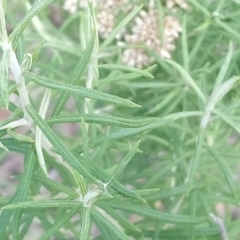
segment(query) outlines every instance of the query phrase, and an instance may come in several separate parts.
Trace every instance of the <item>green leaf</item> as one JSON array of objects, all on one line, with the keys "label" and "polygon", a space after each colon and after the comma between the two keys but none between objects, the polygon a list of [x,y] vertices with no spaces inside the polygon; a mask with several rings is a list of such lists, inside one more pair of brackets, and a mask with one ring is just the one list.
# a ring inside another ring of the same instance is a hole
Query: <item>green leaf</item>
[{"label": "green leaf", "polygon": [[2,139],[1,140],[2,144],[5,146],[11,151],[25,154],[26,155],[27,155],[30,149],[30,145],[32,148],[32,144],[31,144],[28,142],[19,142],[18,140],[11,138],[4,138]]},{"label": "green leaf", "polygon": [[[71,79],[70,82],[72,84],[76,84],[82,76],[87,66],[90,62],[90,59],[92,55],[94,47],[94,43],[95,43],[94,39],[94,35],[92,35],[91,39],[83,53],[81,58],[76,66],[74,70],[74,72],[70,78]],[[57,103],[54,110],[53,111],[52,116],[54,116],[59,115],[65,104],[70,96],[70,93],[68,92],[62,92]]]},{"label": "green leaf", "polygon": [[198,86],[189,74],[184,68],[177,63],[171,60],[166,60],[164,61],[168,63],[172,66],[177,70],[178,70],[186,84],[189,84],[195,91],[199,97],[203,102],[206,102],[206,99],[200,88]]},{"label": "green leaf", "polygon": [[232,175],[231,171],[226,162],[213,148],[206,144],[206,146],[208,150],[218,163],[223,173],[231,191],[236,201],[237,205],[239,205],[240,204],[237,190],[236,189],[235,184],[234,184]]},{"label": "green leaf", "polygon": [[[189,170],[188,168],[187,181],[185,182],[189,183],[192,182],[194,178],[198,168],[201,157],[203,145],[204,143],[205,132],[205,128],[200,127],[198,133],[197,141],[196,144],[193,156],[190,163]],[[190,189],[189,190],[190,192]]]},{"label": "green leaf", "polygon": [[188,49],[187,34],[186,29],[187,17],[185,13],[183,17],[182,30],[182,35],[181,33],[182,39],[182,46],[183,60],[183,64],[184,68],[188,73],[189,71],[189,60]]},{"label": "green leaf", "polygon": [[[1,75],[0,81],[1,97],[2,101],[6,108],[8,108],[9,102],[9,98],[8,81],[8,75],[9,65],[10,51],[7,43],[4,42],[0,47],[2,47],[2,53],[0,57],[0,77]],[[4,44],[4,48],[3,46]]]},{"label": "green leaf", "polygon": [[35,141],[30,137],[25,135],[19,134],[15,132],[10,129],[7,129],[7,133],[15,139],[19,141],[24,141],[32,143]]},{"label": "green leaf", "polygon": [[90,167],[89,166],[89,160],[90,162],[89,156],[89,152],[88,139],[88,135],[87,130],[83,117],[81,117],[81,127],[83,147],[83,164],[88,171],[89,171]]},{"label": "green leaf", "polygon": [[27,107],[26,105],[26,109],[39,128],[40,128],[45,136],[51,143],[54,148],[55,148],[65,161],[66,161],[78,172],[84,177],[90,180],[94,181],[98,180],[88,171],[87,171],[85,167],[76,158],[64,145],[61,141],[49,126],[44,121],[34,109],[32,106],[28,105]]},{"label": "green leaf", "polygon": [[[182,112],[170,114],[154,122],[141,127],[135,128],[126,128],[114,130],[110,131],[109,136],[109,140],[114,140],[132,136],[138,133],[140,133],[151,130],[158,129],[161,127],[165,126],[177,120],[178,119],[197,116],[202,116],[203,114],[202,112],[198,111],[190,111],[188,112]],[[94,146],[102,142],[105,136],[104,135],[100,135],[93,144],[93,146]]]},{"label": "green leaf", "polygon": [[44,43],[43,39],[36,47],[34,50],[34,51],[32,55],[32,63],[34,63],[37,59],[43,47]]},{"label": "green leaf", "polygon": [[91,208],[85,207],[83,210],[83,212],[81,216],[81,229],[80,233],[79,240],[87,240],[89,239],[90,225],[90,218]]},{"label": "green leaf", "polygon": [[21,221],[22,213],[22,209],[18,209],[14,210],[12,218],[13,219],[12,224],[12,228],[11,232],[12,232],[13,239],[19,239],[19,230]]},{"label": "green leaf", "polygon": [[163,199],[167,199],[173,197],[186,193],[189,189],[191,186],[191,190],[199,189],[207,186],[207,184],[205,183],[198,184],[192,183],[194,184],[185,184],[174,187],[170,187],[165,189],[161,189],[156,193],[152,193],[154,194],[145,197],[146,200],[149,201],[155,201]]},{"label": "green leaf", "polygon": [[176,89],[171,92],[167,93],[165,98],[161,101],[155,105],[155,106],[145,113],[146,114],[151,114],[155,113],[165,106],[167,105],[175,99],[180,95],[182,91],[180,89]]},{"label": "green leaf", "polygon": [[95,217],[97,221],[99,221],[108,229],[118,238],[122,240],[129,240],[128,236],[120,229],[116,226],[109,220],[101,215],[96,209],[92,208],[91,210],[91,214]]},{"label": "green leaf", "polygon": [[5,1],[1,1],[0,4],[0,41],[7,41],[8,37],[7,29],[6,28],[5,15],[6,1],[4,0]]},{"label": "green leaf", "polygon": [[82,203],[78,201],[70,200],[38,200],[34,201],[30,201],[13,203],[2,208],[5,209],[19,209],[24,208],[22,209],[31,208],[56,208],[54,207],[61,208],[66,208],[81,207],[82,205]]},{"label": "green leaf", "polygon": [[207,105],[207,109],[212,110],[217,103],[229,92],[236,82],[240,80],[240,77],[236,76],[233,76],[228,80],[224,82],[218,86],[213,91]]},{"label": "green leaf", "polygon": [[[119,193],[126,197],[132,198],[136,200],[138,200],[142,202],[146,202],[140,195],[129,189],[117,181],[115,181],[111,187]],[[106,182],[106,179],[109,177],[105,174],[107,173],[101,169],[98,165],[92,163],[91,164],[91,172],[103,182]]]},{"label": "green leaf", "polygon": [[8,124],[14,120],[20,113],[22,110],[21,108],[16,108],[18,109],[15,109],[13,113],[6,119],[5,120],[0,122],[0,127]]},{"label": "green leaf", "polygon": [[223,28],[224,32],[226,32],[230,34],[231,36],[231,38],[236,39],[236,41],[240,42],[240,36],[239,32],[231,27],[231,25],[227,24],[224,22],[218,19],[214,19],[216,20],[214,21],[219,27]]},{"label": "green leaf", "polygon": [[78,86],[70,84],[57,82],[44,77],[41,77],[29,72],[27,72],[23,74],[27,79],[45,87],[48,88],[57,90],[64,91],[71,94],[75,94],[84,97],[92,99],[94,99],[115,104],[122,106],[129,107],[138,107],[140,106],[136,104],[126,99],[125,99],[112,95],[98,91]]},{"label": "green leaf", "polygon": [[14,29],[10,36],[11,41],[14,49],[16,48],[19,38],[22,33],[26,27],[27,25],[32,19],[35,16],[44,8],[52,2],[54,1],[52,0],[35,0],[35,1],[25,16],[18,24]]},{"label": "green leaf", "polygon": [[148,71],[128,66],[115,64],[104,64],[102,65],[98,65],[98,68],[102,69],[113,70],[127,71],[139,74],[140,75],[151,78],[154,78]]},{"label": "green leaf", "polygon": [[62,184],[52,180],[52,179],[49,178],[42,174],[43,175],[34,175],[33,180],[35,180],[37,182],[41,183],[48,188],[48,187],[56,191],[62,192],[67,194],[71,197],[76,198],[78,197],[78,194],[76,192]]},{"label": "green leaf", "polygon": [[8,152],[9,152],[8,148],[5,146],[0,142],[0,148]]},{"label": "green leaf", "polygon": [[233,45],[231,40],[229,44],[229,49],[223,64],[222,65],[216,80],[215,83],[214,88],[213,86],[213,91],[217,89],[222,82],[225,76],[230,64],[232,58],[233,52]]},{"label": "green leaf", "polygon": [[[14,204],[18,204],[16,203],[23,201],[27,198],[28,190],[30,185],[30,181],[33,173],[36,156],[34,151],[33,148],[32,148],[28,155],[28,157],[26,163],[24,167],[24,173],[20,181],[17,192],[16,193],[12,200],[11,199],[10,203]],[[14,212],[13,210],[3,210],[0,216],[0,236],[2,236],[4,232],[5,228],[9,223],[9,220],[11,216]],[[15,229],[18,228],[18,224],[20,223],[16,222],[15,227]],[[17,216],[19,216],[19,214],[17,211]],[[18,218],[15,220],[18,221]]]},{"label": "green leaf", "polygon": [[99,53],[106,49],[107,46],[113,41],[116,36],[133,18],[142,8],[144,6],[142,5],[138,7],[136,7],[126,16],[124,18],[116,27],[110,34],[107,39],[103,42],[99,49]]},{"label": "green leaf", "polygon": [[116,219],[121,226],[130,231],[142,232],[141,231],[138,227],[135,226],[128,220],[123,216],[117,213],[115,210],[108,206],[106,206],[103,204],[97,204],[102,207],[100,208],[102,209],[112,216],[115,220]]},{"label": "green leaf", "polygon": [[[168,240],[179,239],[191,239],[193,233],[195,239],[204,240],[209,239],[219,239],[220,230],[216,227],[206,227],[196,228],[182,227],[180,228],[173,228],[165,230],[161,229],[161,230],[158,235],[158,238],[156,239],[164,239]],[[153,235],[153,230],[144,230],[142,234],[144,234],[144,237],[149,238],[151,239]]]},{"label": "green leaf", "polygon": [[[124,82],[126,81],[135,79],[140,77],[142,75],[138,73],[128,73],[126,74],[120,74],[111,76],[107,76],[106,78],[99,79],[98,84],[101,85],[107,84],[110,83],[118,83],[124,81]],[[151,66],[145,69],[144,71],[148,71],[149,72],[153,70],[156,66],[157,65],[152,65],[154,66]],[[159,82],[153,82],[157,84]],[[163,84],[165,83],[160,83]]]},{"label": "green leaf", "polygon": [[166,166],[161,169],[158,174],[156,174],[149,178],[145,185],[143,186],[146,188],[150,187],[151,186],[157,182],[161,180],[160,179],[167,173],[170,172],[172,168],[178,164],[179,164],[179,162],[184,160],[185,158],[189,156],[189,153],[185,153],[187,154],[184,154],[178,157],[173,161]]},{"label": "green leaf", "polygon": [[222,120],[224,121],[230,126],[234,129],[240,134],[240,125],[233,120],[232,118],[227,115],[216,110],[212,111],[215,112],[213,113],[217,115],[215,116],[217,116]]},{"label": "green leaf", "polygon": [[54,235],[56,231],[60,229],[68,221],[72,218],[75,213],[79,210],[79,206],[75,206],[66,214],[63,215],[65,216],[61,216],[58,218],[56,220],[52,225],[39,239],[40,240],[48,240],[50,237]]},{"label": "green leaf", "polygon": [[89,114],[63,114],[65,115],[60,115],[56,117],[52,117],[45,120],[49,125],[61,123],[74,122],[81,122],[81,118],[83,118],[85,122],[89,123],[102,124],[106,124],[112,126],[119,127],[134,128],[144,126],[150,123],[157,121],[158,118],[152,118],[132,119],[128,119],[109,115]]},{"label": "green leaf", "polygon": [[130,151],[121,161],[113,171],[111,175],[106,181],[106,182],[108,185],[109,188],[113,183],[120,175],[132,158],[135,154],[137,150],[140,143],[140,139],[133,147]]},{"label": "green leaf", "polygon": [[108,202],[109,206],[115,209],[122,210],[128,212],[132,214],[134,213],[144,217],[150,219],[157,221],[168,223],[183,224],[194,224],[202,222],[205,219],[201,218],[197,218],[190,216],[177,214],[173,214],[165,212],[160,212],[160,211],[142,207],[130,204],[120,204],[112,203]]}]

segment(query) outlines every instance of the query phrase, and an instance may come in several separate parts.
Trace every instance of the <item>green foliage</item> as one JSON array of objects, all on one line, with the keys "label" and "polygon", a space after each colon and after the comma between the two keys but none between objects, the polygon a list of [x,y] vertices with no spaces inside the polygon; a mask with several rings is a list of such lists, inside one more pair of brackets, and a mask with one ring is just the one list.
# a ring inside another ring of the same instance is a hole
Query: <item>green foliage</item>
[{"label": "green foliage", "polygon": [[[107,38],[103,40],[97,36],[97,22],[93,6],[89,2],[89,8],[70,16],[61,9],[63,1],[41,0],[16,2],[0,0],[0,111],[8,111],[9,115],[0,121],[0,169],[4,170],[4,163],[11,160],[8,151],[24,158],[24,167],[20,174],[13,176],[14,183],[0,176],[0,239],[65,239],[95,240],[116,239],[176,239],[180,240],[195,239],[239,239],[239,220],[233,220],[234,211],[240,206],[239,173],[240,95],[238,85],[240,77],[239,63],[240,55],[239,45],[240,39],[238,17],[240,13],[238,1],[203,1],[189,0],[190,11],[179,10],[175,14],[182,22],[182,31],[171,60],[163,60],[157,53],[145,46],[140,45],[154,60],[154,64],[143,69],[123,65],[121,61],[122,50],[132,46],[118,46],[115,37],[147,6],[146,1],[131,1],[136,6],[121,19]],[[64,21],[60,27],[56,27],[50,19],[48,12],[52,8],[56,8]],[[164,1],[156,1],[156,9],[161,17],[169,13]],[[223,207],[222,221],[214,216],[219,216],[218,206]],[[10,189],[6,195],[3,185]],[[18,127],[23,127],[24,133],[18,131]],[[24,17],[17,22],[19,15]],[[73,129],[68,132],[69,124]],[[161,41],[163,32],[160,28]]]}]

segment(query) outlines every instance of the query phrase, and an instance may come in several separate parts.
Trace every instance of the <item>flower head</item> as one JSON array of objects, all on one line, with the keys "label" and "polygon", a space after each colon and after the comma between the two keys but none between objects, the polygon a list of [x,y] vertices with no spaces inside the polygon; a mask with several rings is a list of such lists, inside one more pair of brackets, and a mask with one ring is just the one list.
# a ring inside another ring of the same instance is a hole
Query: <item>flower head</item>
[{"label": "flower head", "polygon": [[[180,22],[175,17],[171,16],[165,16],[163,19],[163,26],[159,25],[159,13],[155,10],[153,2],[151,0],[149,7],[149,11],[140,11],[140,16],[135,18],[135,25],[131,28],[132,34],[125,34],[125,41],[130,44],[140,44],[142,43],[159,55],[160,57],[165,58],[171,58],[170,50],[171,51],[175,49],[174,40],[178,37],[181,30]],[[142,49],[128,49],[123,52],[123,62],[128,65],[133,66],[141,67],[149,65],[154,60],[148,56],[146,52]],[[162,27],[163,37],[160,36],[160,27]]]},{"label": "flower head", "polygon": [[187,9],[188,7],[187,3],[183,0],[167,0],[166,2],[166,6],[171,9],[172,9],[176,6],[178,6],[183,9]]}]

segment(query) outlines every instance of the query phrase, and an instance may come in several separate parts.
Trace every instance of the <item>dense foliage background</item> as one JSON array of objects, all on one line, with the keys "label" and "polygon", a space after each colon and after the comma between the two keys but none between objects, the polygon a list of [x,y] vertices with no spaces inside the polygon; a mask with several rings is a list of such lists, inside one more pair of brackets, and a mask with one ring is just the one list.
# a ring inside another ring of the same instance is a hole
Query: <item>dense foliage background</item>
[{"label": "dense foliage background", "polygon": [[[1,214],[0,219],[0,239],[150,239],[240,239],[239,223],[239,175],[240,123],[239,112],[240,30],[239,22],[240,2],[231,0],[212,1],[208,0],[168,1],[107,1],[102,3],[95,1],[89,8],[86,3],[68,11],[66,2],[46,0],[26,1],[0,0],[1,85],[0,116],[0,195]],[[114,18],[109,17],[112,10]]]}]

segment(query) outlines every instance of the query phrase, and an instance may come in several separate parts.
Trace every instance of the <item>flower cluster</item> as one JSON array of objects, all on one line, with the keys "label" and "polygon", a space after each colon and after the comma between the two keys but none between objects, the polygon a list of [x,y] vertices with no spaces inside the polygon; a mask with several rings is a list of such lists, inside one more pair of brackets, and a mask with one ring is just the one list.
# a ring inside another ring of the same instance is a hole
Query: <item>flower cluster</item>
[{"label": "flower cluster", "polygon": [[[148,11],[141,11],[140,16],[135,18],[135,23],[131,30],[132,30],[132,34],[126,34],[125,39],[126,43],[131,44],[144,44],[152,50],[162,58],[171,58],[170,51],[175,50],[174,40],[178,37],[181,30],[181,26],[179,21],[175,18],[171,16],[164,16],[162,26],[163,30],[162,32],[163,36],[160,36],[160,28],[159,24],[160,22],[159,15],[153,4],[149,6]],[[128,49],[123,52],[123,62],[130,66],[136,66],[140,68],[147,66],[154,61],[143,49],[135,49]]]},{"label": "flower cluster", "polygon": [[188,7],[187,3],[183,0],[167,0],[166,2],[166,6],[171,9],[172,9],[177,6],[181,7],[179,8],[187,9]]},{"label": "flower cluster", "polygon": [[[133,46],[142,45],[152,50],[162,58],[171,58],[171,53],[175,48],[174,40],[178,38],[181,31],[181,26],[178,19],[169,15],[164,16],[163,19],[159,19],[159,15],[154,4],[154,0],[150,0],[149,6],[146,10],[142,10],[139,15],[135,18],[129,31],[124,30],[122,33],[117,36],[118,44],[129,44]],[[99,36],[104,39],[107,38],[116,25],[116,17],[121,12],[129,12],[133,6],[129,2],[128,0],[96,0],[92,2],[98,7],[97,21]],[[152,57],[147,54],[143,47],[135,47],[133,48],[124,50],[122,56],[122,62],[127,65],[142,68],[149,65],[154,61]],[[75,12],[78,6],[83,8],[87,7],[87,0],[66,0],[65,3],[64,8],[70,12]],[[188,7],[184,0],[166,0],[166,6],[174,11],[175,11],[177,6],[184,9]]]},{"label": "flower cluster", "polygon": [[[64,9],[70,13],[73,14],[77,12],[78,8],[87,8],[88,6],[88,0],[65,0],[65,2],[63,6],[63,10]],[[96,0],[92,0],[93,7],[94,6],[96,6]]]}]

